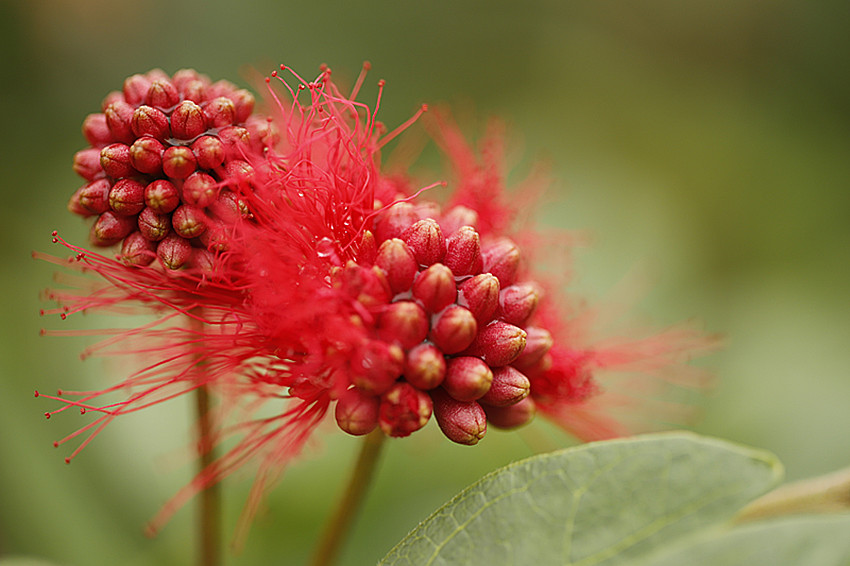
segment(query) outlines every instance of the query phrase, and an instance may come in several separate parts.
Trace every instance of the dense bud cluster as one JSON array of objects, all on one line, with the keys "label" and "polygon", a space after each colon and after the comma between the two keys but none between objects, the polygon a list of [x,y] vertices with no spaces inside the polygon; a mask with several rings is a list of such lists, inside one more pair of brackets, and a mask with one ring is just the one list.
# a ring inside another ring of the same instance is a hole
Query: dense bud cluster
[{"label": "dense bud cluster", "polygon": [[[355,354],[349,366],[353,385],[336,403],[336,420],[342,430],[357,436],[379,427],[389,436],[406,436],[423,427],[433,414],[446,437],[460,444],[475,444],[485,435],[488,420],[497,427],[511,428],[522,425],[534,417],[534,403],[528,398],[533,377],[553,341],[545,330],[529,325],[541,294],[537,284],[517,281],[520,256],[517,246],[506,238],[483,241],[475,227],[475,213],[459,205],[442,214],[432,202],[415,206],[401,201],[378,214],[373,231],[365,233],[361,249],[377,247],[375,254],[365,253],[336,272],[335,282],[374,316],[373,335]],[[533,342],[527,353],[529,336]]]},{"label": "dense bud cluster", "polygon": [[102,113],[92,114],[85,119],[82,130],[91,147],[75,154],[73,168],[86,182],[70,199],[68,210],[85,217],[96,216],[89,235],[94,246],[111,246],[123,241],[120,258],[129,265],[149,265],[156,257],[168,269],[177,269],[186,265],[203,266],[216,227],[246,213],[232,189],[238,178],[234,173],[251,169],[244,160],[249,152],[257,152],[270,134],[268,121],[252,115],[254,95],[226,81],[211,82],[209,78],[191,70],[180,70],[171,77],[159,69],[126,78],[122,91],[109,94],[102,103]]}]

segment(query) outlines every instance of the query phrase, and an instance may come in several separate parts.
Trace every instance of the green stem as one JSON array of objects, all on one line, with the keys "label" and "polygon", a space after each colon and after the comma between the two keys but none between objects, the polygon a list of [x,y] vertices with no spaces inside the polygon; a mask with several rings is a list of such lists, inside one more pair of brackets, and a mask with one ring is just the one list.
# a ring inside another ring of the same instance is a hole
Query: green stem
[{"label": "green stem", "polygon": [[807,513],[819,513],[840,512],[850,510],[850,467],[833,473],[784,485],[758,499],[743,509],[736,517],[736,522],[745,522],[780,516]]},{"label": "green stem", "polygon": [[364,438],[360,453],[347,487],[342,498],[338,503],[334,514],[326,525],[325,529],[315,549],[311,566],[330,566],[335,560],[353,524],[359,509],[373,477],[383,444],[386,437],[381,430],[377,429]]},{"label": "green stem", "polygon": [[[221,552],[221,492],[219,482],[208,486],[199,493],[198,541],[199,547],[198,566],[218,566],[222,565]],[[196,402],[199,425],[199,468],[201,472],[215,461],[215,454],[212,444],[212,425],[211,421],[209,392],[207,386],[203,385],[197,388]]]}]

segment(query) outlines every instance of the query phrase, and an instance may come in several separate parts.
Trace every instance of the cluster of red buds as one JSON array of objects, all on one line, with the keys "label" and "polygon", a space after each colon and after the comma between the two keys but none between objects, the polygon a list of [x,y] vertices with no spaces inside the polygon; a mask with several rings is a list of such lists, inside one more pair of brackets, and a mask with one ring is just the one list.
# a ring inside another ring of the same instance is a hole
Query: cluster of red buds
[{"label": "cluster of red buds", "polygon": [[122,242],[120,258],[131,265],[149,265],[157,256],[166,268],[176,269],[188,264],[208,266],[212,260],[207,250],[221,244],[221,224],[248,214],[229,186],[246,176],[251,167],[243,155],[269,135],[269,121],[251,116],[255,102],[253,94],[226,81],[211,82],[209,78],[192,70],[180,70],[170,77],[160,69],[126,78],[121,92],[112,92],[102,102],[102,113],[91,114],[85,119],[82,130],[91,147],[80,151],[74,157],[73,169],[87,182],[70,199],[68,209],[82,216],[98,216],[90,231],[91,244],[102,247]]}]

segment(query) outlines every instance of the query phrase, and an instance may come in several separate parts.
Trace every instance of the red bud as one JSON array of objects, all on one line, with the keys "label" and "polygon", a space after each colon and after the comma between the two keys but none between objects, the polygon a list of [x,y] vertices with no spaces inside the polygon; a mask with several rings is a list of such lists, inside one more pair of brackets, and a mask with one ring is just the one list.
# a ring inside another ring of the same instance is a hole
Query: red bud
[{"label": "red bud", "polygon": [[143,266],[149,265],[156,257],[155,249],[156,245],[147,239],[139,232],[133,232],[126,237],[123,242],[120,257],[125,264]]},{"label": "red bud", "polygon": [[399,293],[409,290],[418,271],[418,265],[410,248],[401,239],[393,238],[383,242],[377,252],[375,264],[386,272],[388,281],[394,293]]},{"label": "red bud", "polygon": [[151,79],[141,74],[135,74],[125,79],[123,86],[123,92],[125,100],[132,105],[136,105],[144,101],[151,84]]},{"label": "red bud", "polygon": [[141,183],[133,179],[121,179],[115,183],[109,191],[108,200],[110,209],[116,213],[125,216],[133,216],[142,211],[145,207],[145,198],[144,200],[145,186]]},{"label": "red bud", "polygon": [[138,139],[130,146],[130,158],[132,166],[140,172],[148,174],[158,174],[162,168],[162,156],[165,149],[163,145],[155,138],[146,136]]},{"label": "red bud", "polygon": [[196,170],[196,160],[190,148],[183,146],[171,146],[163,154],[162,165],[164,173],[169,177],[176,179],[184,179]]},{"label": "red bud", "polygon": [[116,143],[105,147],[100,152],[100,163],[103,170],[107,175],[116,179],[126,177],[134,176],[138,173],[132,165],[130,149],[126,144]]},{"label": "red bud", "polygon": [[478,214],[473,210],[464,206],[460,205],[452,208],[445,213],[442,218],[440,223],[445,233],[451,234],[457,231],[464,226],[476,227],[478,223]]},{"label": "red bud", "polygon": [[482,264],[479,235],[475,229],[469,226],[464,226],[447,239],[447,250],[444,262],[452,271],[455,276],[473,275],[481,272]]},{"label": "red bud", "polygon": [[476,445],[486,434],[487,423],[486,416],[481,406],[474,401],[470,402],[462,402],[454,399],[444,391],[439,388],[431,392],[433,403],[433,410],[439,426],[446,437],[454,442],[465,445]]},{"label": "red bud", "polygon": [[501,287],[505,288],[515,283],[520,261],[520,252],[518,247],[512,240],[505,238],[501,238],[484,247],[482,252],[483,266],[483,270],[492,274],[499,279]]},{"label": "red bud", "polygon": [[128,216],[120,216],[111,211],[106,211],[100,215],[93,225],[90,234],[90,239],[93,245],[103,247],[112,245],[120,241],[135,229],[136,225],[135,218]]},{"label": "red bud", "polygon": [[171,219],[169,215],[157,213],[154,209],[147,207],[139,214],[138,221],[139,232],[147,239],[151,241],[159,241],[165,238],[168,234],[171,228]]},{"label": "red bud", "polygon": [[174,270],[178,269],[186,264],[191,259],[192,249],[189,241],[176,234],[171,234],[159,242],[157,246],[157,255],[164,267]]},{"label": "red bud", "polygon": [[490,367],[498,367],[510,364],[521,354],[526,345],[526,332],[520,328],[501,321],[493,321],[480,331],[466,353],[470,355],[481,357]]},{"label": "red bud", "polygon": [[497,407],[485,405],[484,409],[486,413],[487,419],[493,426],[503,429],[514,429],[530,422],[536,414],[536,405],[530,396],[515,404],[503,407]]},{"label": "red bud", "polygon": [[158,213],[162,214],[172,212],[180,203],[179,193],[174,184],[169,181],[162,179],[151,182],[145,189],[145,201],[146,205]]},{"label": "red bud", "polygon": [[445,376],[446,368],[446,362],[443,354],[434,344],[423,343],[408,351],[405,361],[404,374],[405,379],[415,387],[422,390],[432,389],[441,384]]},{"label": "red bud", "polygon": [[536,309],[540,299],[541,293],[539,287],[532,283],[523,283],[509,286],[501,291],[499,298],[501,318],[506,322],[519,326],[522,326],[529,319]]},{"label": "red bud", "polygon": [[537,327],[530,327],[526,328],[527,334],[526,345],[520,356],[516,360],[514,365],[523,371],[537,364],[551,348],[553,344],[553,339],[551,335],[547,330]]},{"label": "red bud", "polygon": [[109,210],[109,202],[108,198],[111,187],[109,180],[102,178],[89,183],[82,188],[79,193],[79,205],[91,214],[100,214]]},{"label": "red bud", "polygon": [[156,138],[160,140],[164,140],[170,137],[170,131],[168,117],[161,111],[148,105],[143,105],[135,109],[131,121],[131,127],[134,134],[139,137],[147,135]]},{"label": "red bud", "polygon": [[126,102],[118,100],[112,103],[106,108],[104,112],[107,126],[113,138],[120,142],[130,144],[135,138],[131,125],[134,112],[134,108]]},{"label": "red bud", "polygon": [[355,386],[364,391],[375,394],[380,394],[389,390],[401,375],[403,370],[404,356],[403,351],[396,345],[392,345],[379,340],[371,340],[362,345],[357,351],[351,360],[352,382]]},{"label": "red bud", "polygon": [[108,127],[105,114],[100,113],[95,114],[89,114],[84,121],[82,128],[82,132],[89,143],[96,148],[100,148],[115,141]]},{"label": "red bud", "polygon": [[436,263],[442,261],[446,253],[446,242],[439,225],[435,220],[428,218],[416,222],[403,232],[402,238],[412,250],[418,264],[428,266]]},{"label": "red bud", "polygon": [[180,96],[176,86],[170,80],[164,79],[153,80],[146,94],[145,100],[145,104],[167,112],[180,102]]},{"label": "red bud", "polygon": [[171,128],[172,134],[176,139],[185,140],[191,140],[204,133],[207,129],[205,116],[202,108],[190,100],[183,100],[174,110],[171,115]]},{"label": "red bud", "polygon": [[378,417],[380,401],[378,397],[363,392],[354,388],[346,391],[340,396],[335,409],[335,418],[338,425],[343,431],[355,436],[364,435],[375,429],[378,424]]},{"label": "red bud", "polygon": [[494,276],[488,273],[484,273],[475,276],[461,284],[458,290],[459,292],[458,303],[468,308],[473,314],[479,324],[485,324],[491,320],[499,304],[499,282]]},{"label": "red bud", "polygon": [[211,100],[204,108],[204,113],[208,127],[219,128],[232,125],[234,124],[236,111],[234,103],[228,98],[222,96]]},{"label": "red bud", "polygon": [[375,233],[378,240],[383,241],[392,238],[397,238],[401,236],[407,228],[417,220],[413,205],[406,202],[398,202],[390,207],[380,215],[376,227]]},{"label": "red bud", "polygon": [[199,167],[205,169],[214,169],[220,166],[224,162],[225,156],[224,146],[220,140],[214,136],[202,136],[195,141],[191,146]]},{"label": "red bud", "polygon": [[176,233],[185,238],[193,238],[198,236],[206,230],[206,216],[200,208],[189,205],[182,205],[173,212],[172,219],[172,225]]},{"label": "red bud", "polygon": [[493,370],[493,378],[491,387],[487,392],[480,400],[484,404],[492,406],[507,406],[515,404],[528,396],[531,387],[529,379],[523,374],[511,366],[504,366]]},{"label": "red bud", "polygon": [[493,378],[493,373],[487,364],[477,357],[462,356],[448,360],[445,379],[442,384],[444,390],[456,400],[467,402],[479,399],[490,389]]},{"label": "red bud", "polygon": [[426,313],[418,304],[408,301],[401,301],[388,305],[381,313],[378,320],[378,336],[388,342],[397,342],[405,349],[411,348],[422,342],[428,334],[429,325]]},{"label": "red bud", "polygon": [[432,411],[432,405],[431,398],[425,393],[416,389],[408,383],[401,382],[396,384],[388,391],[382,395],[379,408],[379,425],[386,435],[393,437],[405,437],[425,426],[430,418]]},{"label": "red bud", "polygon": [[248,91],[244,89],[239,89],[232,93],[230,97],[235,107],[235,123],[244,123],[252,113],[255,103],[255,97]]},{"label": "red bud", "polygon": [[454,277],[450,269],[444,265],[439,263],[431,266],[418,274],[413,285],[412,294],[423,306],[428,312],[435,313],[454,303],[457,296],[457,289]]},{"label": "red bud", "polygon": [[76,173],[87,181],[91,181],[103,175],[103,169],[101,165],[100,150],[93,148],[89,148],[77,152],[74,156],[73,165],[73,169]]},{"label": "red bud", "polygon": [[458,306],[450,306],[441,313],[434,323],[430,335],[431,341],[446,354],[454,354],[465,350],[475,339],[478,327],[474,317],[468,309]]},{"label": "red bud", "polygon": [[211,176],[202,172],[196,171],[189,176],[184,182],[182,192],[183,202],[203,208],[208,206],[214,202],[218,195],[220,187],[218,182]]}]

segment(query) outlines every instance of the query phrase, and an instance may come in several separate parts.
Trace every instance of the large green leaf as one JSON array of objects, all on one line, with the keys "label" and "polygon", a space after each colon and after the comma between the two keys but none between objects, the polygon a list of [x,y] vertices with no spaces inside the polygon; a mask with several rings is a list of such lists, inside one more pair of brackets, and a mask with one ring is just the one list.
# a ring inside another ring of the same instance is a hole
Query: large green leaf
[{"label": "large green leaf", "polygon": [[396,546],[380,564],[387,566],[534,564],[588,566],[621,564],[639,557],[656,546],[732,516],[742,506],[775,485],[781,477],[781,466],[772,455],[726,442],[685,433],[674,433],[595,443],[526,459],[483,477],[429,517]]}]

